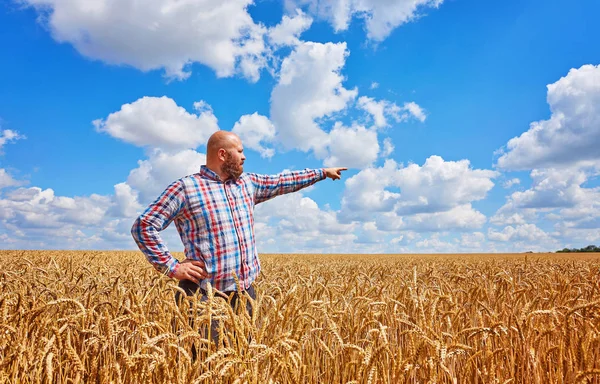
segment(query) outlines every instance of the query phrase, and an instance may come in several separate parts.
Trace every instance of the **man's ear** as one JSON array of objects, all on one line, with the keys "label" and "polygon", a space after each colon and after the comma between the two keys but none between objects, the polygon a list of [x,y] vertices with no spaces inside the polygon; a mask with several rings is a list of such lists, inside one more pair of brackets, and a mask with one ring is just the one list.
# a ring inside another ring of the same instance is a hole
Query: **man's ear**
[{"label": "man's ear", "polygon": [[225,161],[226,160],[226,156],[227,152],[225,149],[221,148],[218,151],[218,157],[221,161]]}]

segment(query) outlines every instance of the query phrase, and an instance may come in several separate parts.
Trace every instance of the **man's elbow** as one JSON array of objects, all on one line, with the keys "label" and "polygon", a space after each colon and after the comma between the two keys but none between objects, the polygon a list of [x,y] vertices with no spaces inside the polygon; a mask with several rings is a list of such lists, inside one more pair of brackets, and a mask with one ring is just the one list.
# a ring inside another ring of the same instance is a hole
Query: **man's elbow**
[{"label": "man's elbow", "polygon": [[140,233],[143,228],[142,227],[143,223],[140,215],[134,222],[131,228],[130,232],[133,238],[133,239],[137,241],[140,237]]}]

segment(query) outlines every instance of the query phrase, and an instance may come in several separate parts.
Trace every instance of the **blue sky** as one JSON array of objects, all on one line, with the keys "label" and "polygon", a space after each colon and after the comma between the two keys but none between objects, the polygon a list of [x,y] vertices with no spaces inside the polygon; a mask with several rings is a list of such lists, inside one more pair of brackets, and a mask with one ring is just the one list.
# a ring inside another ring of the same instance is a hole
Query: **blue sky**
[{"label": "blue sky", "polygon": [[[0,248],[136,249],[128,231],[135,217],[173,180],[196,171],[204,161],[206,139],[215,129],[234,130],[245,141],[248,171],[267,173],[327,166],[349,166],[342,181],[324,181],[307,190],[279,198],[256,207],[256,230],[260,252],[471,252],[542,251],[600,243],[600,51],[597,1],[546,1],[398,0],[392,4],[377,0],[288,0],[284,2],[239,0],[203,4],[195,1],[149,0],[141,7],[134,0],[100,1],[16,0],[0,4],[0,43],[4,54],[0,64]],[[164,237],[172,250],[182,250],[174,228],[167,228]]]}]

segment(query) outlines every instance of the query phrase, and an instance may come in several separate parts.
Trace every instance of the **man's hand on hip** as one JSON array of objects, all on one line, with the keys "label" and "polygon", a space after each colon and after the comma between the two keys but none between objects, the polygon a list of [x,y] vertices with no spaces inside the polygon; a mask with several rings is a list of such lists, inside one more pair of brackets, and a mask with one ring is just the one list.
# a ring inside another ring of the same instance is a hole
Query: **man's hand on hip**
[{"label": "man's hand on hip", "polygon": [[179,280],[188,280],[192,281],[198,285],[201,280],[209,277],[205,269],[205,265],[203,261],[185,259],[187,260],[182,261],[174,273],[173,277]]},{"label": "man's hand on hip", "polygon": [[330,178],[334,180],[341,179],[341,172],[346,170],[348,169],[343,167],[340,167],[336,168],[325,168],[323,169],[325,173],[326,177]]}]

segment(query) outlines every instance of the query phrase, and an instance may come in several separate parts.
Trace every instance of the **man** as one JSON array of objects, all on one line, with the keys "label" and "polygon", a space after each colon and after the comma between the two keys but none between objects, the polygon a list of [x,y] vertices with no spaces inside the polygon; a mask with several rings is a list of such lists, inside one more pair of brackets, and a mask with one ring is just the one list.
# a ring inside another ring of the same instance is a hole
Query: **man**
[{"label": "man", "polygon": [[[341,178],[341,172],[347,168],[331,168],[286,172],[273,176],[242,172],[245,159],[241,139],[232,132],[218,131],[209,138],[207,145],[207,160],[198,173],[184,177],[172,183],[146,210],[134,223],[131,232],[140,249],[156,269],[179,281],[179,286],[190,296],[200,289],[205,297],[207,284],[226,295],[233,295],[232,304],[237,300],[234,272],[239,279],[240,289],[255,299],[253,284],[259,273],[260,267],[254,233],[254,206],[276,196],[300,190],[328,177],[334,180]],[[169,252],[158,234],[174,221],[185,249],[186,260],[180,263]]]}]

